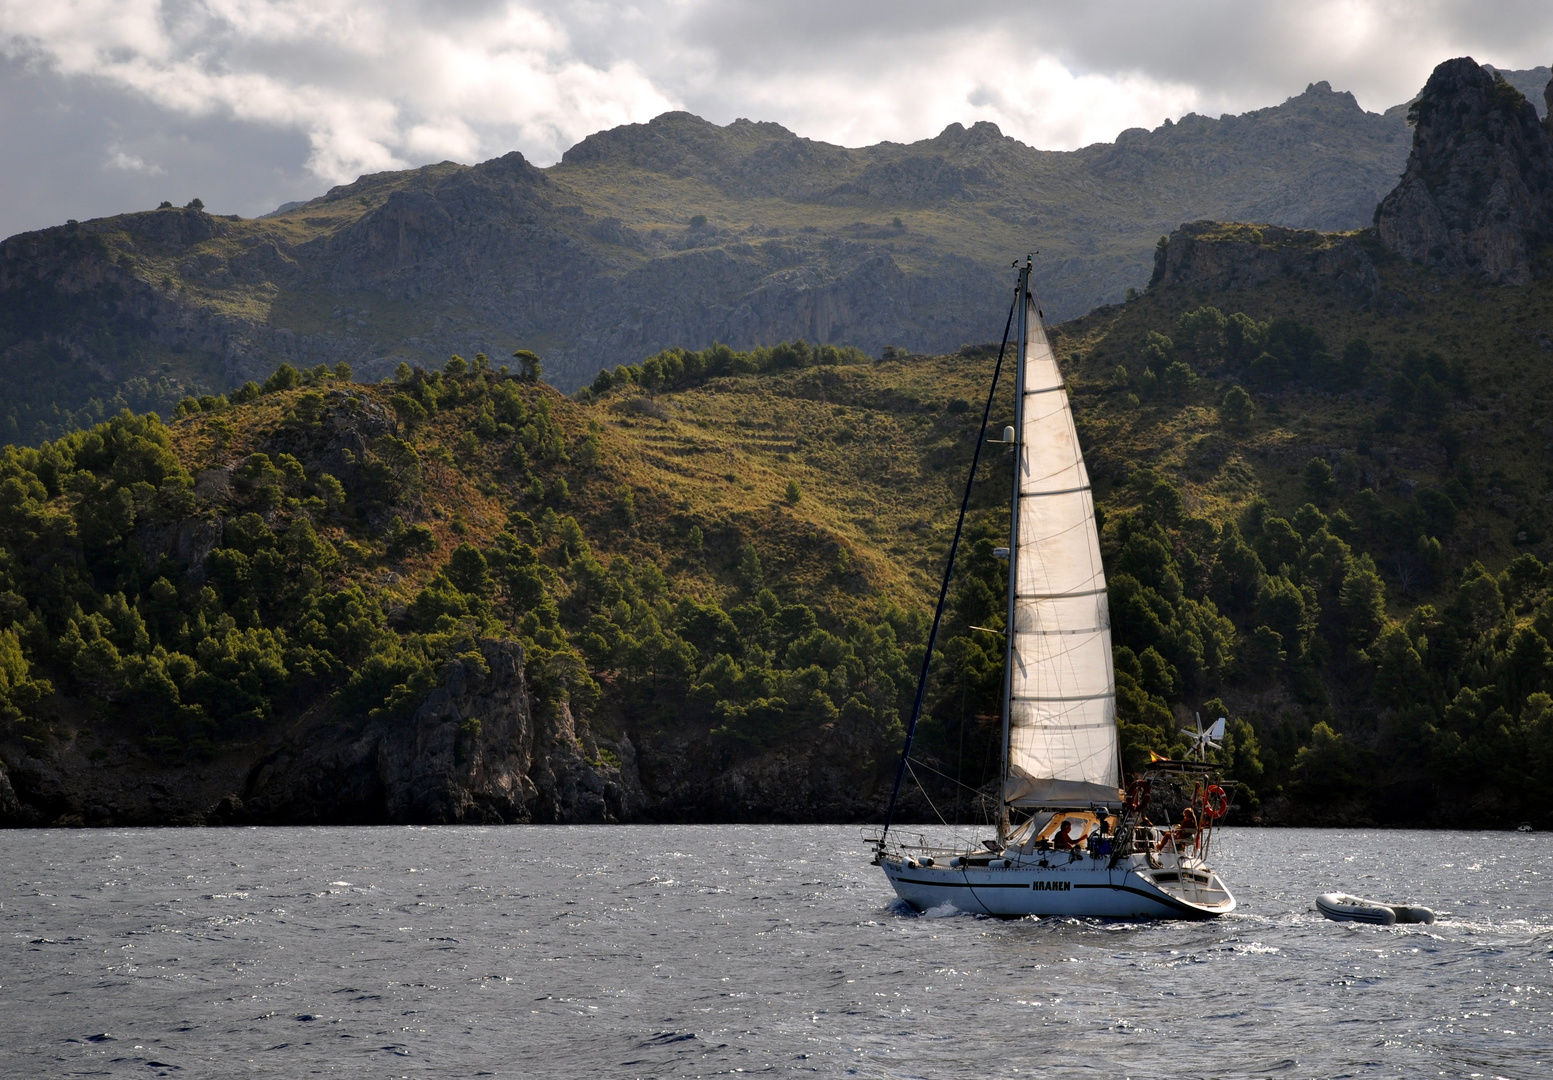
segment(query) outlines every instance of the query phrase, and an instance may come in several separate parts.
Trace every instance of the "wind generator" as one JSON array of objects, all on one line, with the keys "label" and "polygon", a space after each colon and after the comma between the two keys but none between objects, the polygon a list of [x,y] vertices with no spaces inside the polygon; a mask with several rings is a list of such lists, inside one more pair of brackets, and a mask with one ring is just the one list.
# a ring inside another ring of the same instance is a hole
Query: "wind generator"
[{"label": "wind generator", "polygon": [[1224,737],[1227,720],[1223,717],[1218,718],[1207,730],[1202,729],[1200,714],[1194,713],[1197,730],[1181,729],[1182,733],[1193,739],[1194,748],[1199,762],[1205,762],[1208,748],[1216,750],[1222,749],[1220,741]]}]

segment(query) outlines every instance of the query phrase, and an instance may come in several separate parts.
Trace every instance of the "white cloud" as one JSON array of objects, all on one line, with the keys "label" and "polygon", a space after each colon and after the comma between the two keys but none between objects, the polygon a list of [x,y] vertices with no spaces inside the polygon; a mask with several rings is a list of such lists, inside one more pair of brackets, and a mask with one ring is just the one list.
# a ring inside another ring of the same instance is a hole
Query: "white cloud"
[{"label": "white cloud", "polygon": [[148,176],[163,176],[167,173],[163,168],[153,163],[148,163],[140,157],[116,148],[110,148],[110,153],[104,163],[105,167]]},{"label": "white cloud", "polygon": [[619,59],[599,68],[575,59],[567,34],[551,18],[516,3],[442,8],[406,0],[378,3],[350,0],[58,0],[50,4],[0,0],[0,29],[12,39],[11,51],[28,51],[62,75],[92,77],[144,96],[164,108],[191,115],[211,115],[304,131],[313,150],[307,167],[330,182],[446,156],[471,160],[519,146],[541,159],[553,159],[568,146],[600,127],[647,119],[678,104],[655,87],[632,59]]},{"label": "white cloud", "polygon": [[[1152,127],[1190,110],[1212,115],[1274,105],[1320,79],[1355,93],[1362,105],[1376,112],[1411,98],[1438,62],[1467,53],[1505,68],[1527,68],[1553,60],[1553,5],[1516,0],[1490,7],[1467,0],[1158,0],[1146,3],[1028,0],[1016,5],[950,5],[931,0],[847,4],[838,0],[721,0],[717,3],[660,4],[678,16],[653,51],[672,60],[643,68],[694,110],[721,119],[743,114],[784,123],[803,134],[857,145],[883,138],[923,138],[950,120],[993,119],[1007,133],[1044,149],[1069,149],[1134,126]],[[679,62],[676,49],[696,58],[694,65]],[[734,111],[755,106],[759,114]]]},{"label": "white cloud", "polygon": [[[1553,5],[1539,0],[1283,0],[1026,1],[1018,5],[946,4],[939,0],[329,0],[0,0],[0,79],[33,110],[0,112],[0,132],[22,134],[27,168],[0,163],[0,179],[39,176],[36,160],[66,161],[74,153],[35,100],[117,101],[139,127],[107,125],[94,149],[103,183],[148,179],[159,162],[182,184],[188,160],[199,163],[198,186],[206,201],[254,213],[266,198],[288,197],[367,172],[451,159],[471,163],[515,148],[542,166],[594,131],[682,107],[722,124],[741,116],[779,122],[805,136],[851,145],[929,138],[951,122],[995,121],[1007,134],[1045,149],[1069,149],[1192,111],[1213,115],[1271,105],[1324,78],[1375,111],[1409,99],[1440,60],[1464,53],[1505,68],[1525,68],[1553,60]],[[32,208],[0,225],[43,224],[38,215],[80,216],[47,191],[11,201]],[[112,189],[90,191],[91,206],[112,206]],[[79,108],[69,138],[92,127]]]},{"label": "white cloud", "polygon": [[771,80],[734,71],[718,83],[719,91],[738,97],[742,114],[757,119],[777,119],[807,136],[856,147],[886,140],[905,142],[934,135],[949,124],[992,121],[1008,134],[1045,149],[1067,149],[1111,139],[1127,126],[1151,126],[1200,106],[1202,94],[1192,85],[1129,72],[1112,75],[1074,72],[1054,56],[1033,53],[1018,41],[962,31],[938,37],[931,55],[896,59],[886,55],[812,79]]}]

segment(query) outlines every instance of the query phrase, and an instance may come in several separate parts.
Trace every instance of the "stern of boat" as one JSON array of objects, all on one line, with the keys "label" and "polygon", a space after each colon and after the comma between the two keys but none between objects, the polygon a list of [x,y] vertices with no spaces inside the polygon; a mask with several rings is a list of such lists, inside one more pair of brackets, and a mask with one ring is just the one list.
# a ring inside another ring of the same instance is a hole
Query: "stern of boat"
[{"label": "stern of boat", "polygon": [[1155,869],[1146,865],[1136,871],[1135,876],[1139,882],[1163,895],[1181,911],[1182,917],[1211,918],[1230,913],[1236,909],[1237,901],[1217,873],[1201,864],[1193,866],[1186,865]]}]

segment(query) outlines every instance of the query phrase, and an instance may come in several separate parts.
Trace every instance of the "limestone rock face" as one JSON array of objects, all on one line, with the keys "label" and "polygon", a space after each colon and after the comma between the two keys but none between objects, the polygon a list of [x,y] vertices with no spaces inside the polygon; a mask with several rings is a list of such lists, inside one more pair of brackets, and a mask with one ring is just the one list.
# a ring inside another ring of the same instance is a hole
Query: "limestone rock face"
[{"label": "limestone rock face", "polygon": [[1377,207],[1375,218],[1382,244],[1392,251],[1448,275],[1479,275],[1503,284],[1521,284],[1531,279],[1534,250],[1553,239],[1553,138],[1522,94],[1469,58],[1457,58],[1437,66],[1413,108],[1416,124],[1412,152],[1401,182]]},{"label": "limestone rock face", "polygon": [[1380,299],[1380,279],[1363,234],[1335,239],[1329,234],[1264,225],[1242,225],[1203,221],[1181,225],[1156,250],[1155,272],[1151,285],[1176,285],[1219,290],[1253,289],[1279,276],[1292,275],[1326,282],[1339,296],[1360,306],[1371,307]]},{"label": "limestone rock face", "polygon": [[521,648],[511,642],[482,641],[480,659],[457,659],[448,665],[441,685],[426,697],[408,720],[379,719],[348,731],[327,723],[313,725],[251,770],[242,799],[244,819],[266,821],[367,821],[400,824],[504,823],[532,821],[598,823],[628,819],[640,811],[639,787],[616,766],[603,763],[591,739],[564,708],[556,719],[536,720],[523,672]]},{"label": "limestone rock face", "polygon": [[19,825],[29,823],[23,806],[14,792],[4,765],[0,763],[0,825]]},{"label": "limestone rock face", "polygon": [[104,761],[89,760],[74,743],[55,744],[40,754],[5,746],[7,767],[0,767],[0,826],[107,824],[306,824],[605,823],[641,819],[648,807],[638,776],[635,747],[625,738],[605,755],[587,727],[563,708],[557,716],[536,716],[524,674],[522,649],[513,642],[483,640],[479,657],[458,658],[446,666],[442,681],[409,716],[361,721],[338,720],[325,701],[263,744],[234,747],[205,762],[149,760],[127,751]]}]

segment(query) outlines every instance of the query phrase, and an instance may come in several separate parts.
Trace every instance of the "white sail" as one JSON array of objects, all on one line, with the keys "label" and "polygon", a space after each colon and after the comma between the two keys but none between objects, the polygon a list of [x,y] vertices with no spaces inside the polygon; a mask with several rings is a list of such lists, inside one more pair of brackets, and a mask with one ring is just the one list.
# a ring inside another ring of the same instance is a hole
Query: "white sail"
[{"label": "white sail", "polygon": [[1027,300],[1022,378],[1022,423],[1018,438],[1018,493],[1016,550],[1012,561],[1016,574],[1009,681],[1009,737],[1006,799],[1011,805],[1116,802],[1120,777],[1108,605],[1092,497],[1065,388],[1037,306]]}]

